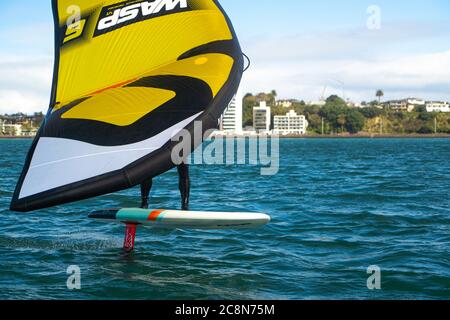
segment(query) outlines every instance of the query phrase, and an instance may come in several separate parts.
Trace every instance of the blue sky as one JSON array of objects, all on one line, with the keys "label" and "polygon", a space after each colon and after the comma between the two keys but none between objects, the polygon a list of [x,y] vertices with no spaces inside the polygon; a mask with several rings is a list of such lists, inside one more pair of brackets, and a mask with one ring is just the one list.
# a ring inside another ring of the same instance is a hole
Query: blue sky
[{"label": "blue sky", "polygon": [[[317,101],[325,91],[325,95],[336,93],[352,101],[372,100],[376,89],[384,89],[387,99],[416,96],[427,99],[450,100],[450,0],[401,0],[391,1],[339,0],[317,0],[313,1],[291,0],[276,1],[262,0],[221,0],[222,4],[233,22],[243,49],[252,58],[252,68],[244,75],[243,91],[256,92],[276,89],[282,98],[294,98]],[[0,0],[0,8],[3,18],[0,22],[0,112],[29,111],[46,110],[50,90],[53,59],[53,29],[50,0],[10,1]],[[370,15],[367,11],[370,5],[379,6],[381,29],[371,30],[366,26]]]}]

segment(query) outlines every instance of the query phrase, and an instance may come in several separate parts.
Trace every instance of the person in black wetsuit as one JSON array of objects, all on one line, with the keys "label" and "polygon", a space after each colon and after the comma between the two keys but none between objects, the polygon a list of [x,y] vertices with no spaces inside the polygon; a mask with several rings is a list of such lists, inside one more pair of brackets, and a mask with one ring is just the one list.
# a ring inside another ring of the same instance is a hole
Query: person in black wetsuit
[{"label": "person in black wetsuit", "polygon": [[[190,187],[189,166],[183,163],[177,166],[179,177],[179,188],[181,196],[181,208],[185,211],[189,210]],[[142,198],[141,208],[148,209],[150,192],[152,187],[152,179],[150,179],[141,184],[141,200]]]}]

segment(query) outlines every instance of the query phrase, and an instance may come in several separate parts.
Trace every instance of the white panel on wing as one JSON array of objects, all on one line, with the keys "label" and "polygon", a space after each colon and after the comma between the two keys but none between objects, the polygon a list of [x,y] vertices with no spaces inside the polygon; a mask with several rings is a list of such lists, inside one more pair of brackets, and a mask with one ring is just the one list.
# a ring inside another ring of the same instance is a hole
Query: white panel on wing
[{"label": "white panel on wing", "polygon": [[151,138],[140,142],[128,145],[108,147],[95,145],[70,139],[50,138],[41,138],[38,143],[28,172],[22,186],[19,198],[20,199],[60,187],[108,173],[119,170],[160,148],[185,127],[201,114],[200,113],[188,119],[187,119]]}]

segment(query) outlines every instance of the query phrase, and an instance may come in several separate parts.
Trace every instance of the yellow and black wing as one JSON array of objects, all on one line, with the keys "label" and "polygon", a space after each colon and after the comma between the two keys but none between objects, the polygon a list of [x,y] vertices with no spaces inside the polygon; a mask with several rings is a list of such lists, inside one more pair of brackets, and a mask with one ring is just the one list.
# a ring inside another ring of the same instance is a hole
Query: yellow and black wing
[{"label": "yellow and black wing", "polygon": [[217,121],[236,91],[241,79],[243,66],[242,55],[236,35],[228,18],[216,0],[175,0],[131,1],[53,0],[53,7],[55,19],[56,47],[55,67],[50,109],[28,156],[11,204],[11,210],[28,211],[79,200],[125,189],[139,184],[172,168],[171,151],[175,143],[170,140],[175,132],[185,129],[193,131],[193,121],[200,121],[204,132],[217,126]]}]

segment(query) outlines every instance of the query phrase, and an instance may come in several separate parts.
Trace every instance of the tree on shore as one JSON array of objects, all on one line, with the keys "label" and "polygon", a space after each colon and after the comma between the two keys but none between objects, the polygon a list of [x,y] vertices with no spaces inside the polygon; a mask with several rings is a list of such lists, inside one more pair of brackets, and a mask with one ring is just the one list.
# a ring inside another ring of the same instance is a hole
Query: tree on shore
[{"label": "tree on shore", "polygon": [[345,114],[340,114],[337,118],[337,123],[339,126],[341,130],[341,133],[344,133],[344,126],[346,125],[346,121],[347,119]]},{"label": "tree on shore", "polygon": [[362,113],[357,110],[353,109],[351,109],[347,112],[346,116],[346,120],[345,125],[348,132],[352,134],[355,134],[363,130],[365,123],[365,118]]},{"label": "tree on shore", "polygon": [[330,95],[326,100],[326,104],[329,106],[342,107],[346,107],[347,105],[344,99],[343,99],[336,95]]},{"label": "tree on shore", "polygon": [[269,104],[271,104],[273,106],[277,105],[276,104],[277,92],[276,90],[272,90],[269,95]]},{"label": "tree on shore", "polygon": [[348,109],[347,105],[343,99],[336,95],[333,95],[327,98],[326,103],[319,111],[319,115],[325,119],[331,126],[331,129],[335,130],[342,129],[345,124],[345,115]]},{"label": "tree on shore", "polygon": [[317,133],[321,133],[321,129],[322,119],[318,114],[310,114],[306,116],[309,123],[309,129]]},{"label": "tree on shore", "polygon": [[363,115],[365,117],[369,119],[372,119],[380,116],[383,114],[383,110],[375,107],[364,107],[359,110]]},{"label": "tree on shore", "polygon": [[381,103],[381,99],[384,95],[384,92],[380,89],[376,91],[376,97],[378,98],[378,102]]}]

